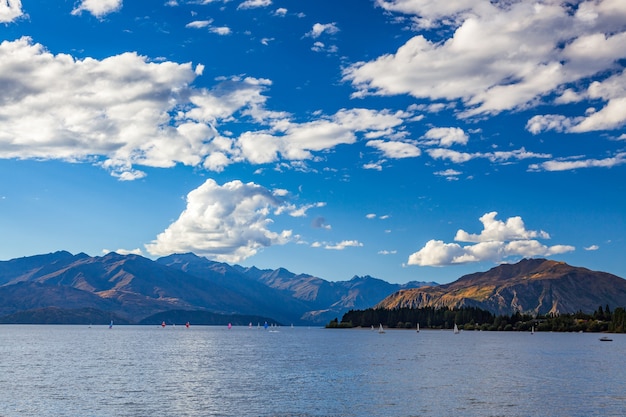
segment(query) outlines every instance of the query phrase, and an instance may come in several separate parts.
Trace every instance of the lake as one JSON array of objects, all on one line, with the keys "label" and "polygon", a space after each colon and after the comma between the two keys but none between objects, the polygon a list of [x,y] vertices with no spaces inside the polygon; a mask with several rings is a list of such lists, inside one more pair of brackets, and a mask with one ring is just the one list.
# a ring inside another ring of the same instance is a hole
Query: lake
[{"label": "lake", "polygon": [[391,416],[626,416],[626,335],[611,335],[613,342],[601,342],[598,334],[489,332],[461,332],[426,330],[388,330],[383,334],[369,330],[343,330],[297,327],[282,327],[275,331],[247,327],[169,326],[162,328],[155,326],[72,326],[0,325],[0,417],[25,416],[150,416]]}]

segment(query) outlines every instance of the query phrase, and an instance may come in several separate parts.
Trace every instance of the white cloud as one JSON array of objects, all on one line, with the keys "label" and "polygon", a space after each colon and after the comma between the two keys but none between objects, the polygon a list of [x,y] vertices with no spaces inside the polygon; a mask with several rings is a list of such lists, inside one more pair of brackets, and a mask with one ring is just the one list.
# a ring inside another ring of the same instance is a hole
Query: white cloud
[{"label": "white cloud", "polygon": [[204,20],[194,21],[189,23],[184,27],[188,28],[197,29],[207,28],[212,33],[220,35],[230,35],[232,32],[230,28],[226,26],[217,27],[211,26],[213,22],[213,18],[208,20]]},{"label": "white cloud", "polygon": [[21,0],[0,0],[0,23],[7,23],[12,22],[23,15]]},{"label": "white cloud", "polygon": [[[448,2],[425,0],[379,0],[377,4],[389,11],[409,14],[419,17],[415,22],[418,26],[444,29],[433,33],[451,33],[447,38],[430,40],[423,35],[414,36],[395,52],[381,56],[372,61],[355,63],[344,70],[344,79],[351,82],[356,89],[355,96],[409,94],[417,98],[460,102],[465,106],[458,116],[469,117],[534,106],[566,86],[584,86],[594,76],[605,77],[610,75],[618,60],[626,58],[626,2],[618,0],[579,1],[573,9],[571,3],[558,0],[527,0],[495,2],[463,0]],[[608,89],[599,94],[599,98],[608,102],[607,108],[577,128],[583,130],[612,129],[624,124],[623,102],[610,103],[616,99]],[[574,90],[567,95],[574,98]]]},{"label": "white cloud", "polygon": [[264,247],[285,244],[291,240],[291,230],[283,230],[275,233],[269,229],[273,222],[270,216],[271,212],[280,208],[283,203],[274,196],[272,192],[254,183],[245,184],[239,181],[232,181],[220,186],[210,178],[202,185],[188,194],[186,208],[174,222],[152,242],[144,246],[151,255],[165,255],[175,253],[192,252],[218,261],[229,262],[239,262],[255,254]]},{"label": "white cloud", "polygon": [[460,128],[454,128],[451,127],[447,128],[431,128],[423,137],[430,140],[425,144],[447,147],[457,144],[462,145],[466,145],[468,141],[468,135]]},{"label": "white cloud", "polygon": [[626,124],[626,94],[622,97],[609,99],[606,105],[600,110],[585,117],[578,123],[571,127],[570,132],[577,133],[604,130],[611,130],[620,128]]},{"label": "white cloud", "polygon": [[572,119],[561,115],[535,115],[526,123],[526,129],[533,134],[538,134],[544,131],[551,130],[559,132],[569,131],[572,125]]},{"label": "white cloud", "polygon": [[478,6],[477,2],[473,0],[460,0],[447,2],[443,2],[435,0],[393,0],[389,1],[381,0],[376,0],[377,5],[389,11],[400,12],[410,14],[420,15],[424,18],[432,21],[436,21],[455,16],[469,11],[474,7]]},{"label": "white cloud", "polygon": [[[121,179],[134,179],[146,175],[135,166],[170,167],[178,163],[220,171],[231,163],[246,160],[253,163],[265,163],[276,158],[254,153],[263,151],[258,142],[246,143],[246,138],[269,138],[276,148],[270,150],[292,160],[311,158],[311,151],[325,150],[342,143],[353,143],[356,139],[355,132],[390,128],[402,123],[404,115],[358,109],[341,111],[331,117],[301,124],[289,122],[286,114],[264,110],[267,97],[262,94],[272,81],[247,77],[221,78],[212,90],[192,88],[191,82],[202,73],[202,66],[192,67],[191,63],[180,64],[167,61],[156,63],[134,53],[127,53],[100,60],[89,58],[79,60],[65,54],[53,55],[29,38],[0,42],[0,71],[6,87],[0,100],[0,117],[3,121],[0,137],[0,158],[19,158],[56,159],[97,163]],[[223,136],[217,130],[221,124],[235,120],[235,116],[263,124],[272,124],[271,130],[246,133],[236,139]]]},{"label": "white cloud", "polygon": [[584,247],[584,250],[589,251],[595,251],[599,249],[599,246],[597,245],[592,245],[588,247]]},{"label": "white cloud", "polygon": [[334,22],[333,23],[323,24],[319,23],[315,23],[312,28],[310,32],[308,32],[305,36],[311,37],[315,39],[319,37],[323,34],[334,34],[340,31]]},{"label": "white cloud", "polygon": [[440,266],[452,264],[464,254],[463,248],[459,245],[455,243],[451,243],[447,244],[439,240],[429,240],[423,248],[409,256],[408,261],[408,265],[431,266]]},{"label": "white cloud", "polygon": [[512,160],[539,159],[545,159],[553,157],[551,154],[537,153],[528,151],[523,147],[517,150],[507,151],[498,151],[481,154],[479,154],[481,157],[486,158],[493,162],[504,162]]},{"label": "white cloud", "polygon": [[[585,91],[578,93],[578,97],[593,100],[600,100],[606,103],[604,107],[597,111],[592,108],[584,115],[574,116],[567,116],[555,114],[543,115],[536,115],[527,122],[526,129],[534,134],[552,130],[557,132],[580,133],[603,130],[614,130],[626,125],[626,70],[601,81],[593,81]],[[626,42],[626,34],[623,41]]]},{"label": "white cloud", "polygon": [[440,148],[436,148],[434,149],[430,149],[426,151],[433,159],[447,159],[453,162],[458,163],[463,163],[481,156],[481,154],[477,153],[471,154],[469,153],[456,151],[448,149]]},{"label": "white cloud", "polygon": [[330,149],[338,145],[355,143],[357,139],[356,133],[364,133],[392,129],[402,124],[406,114],[400,112],[394,113],[364,109],[344,109],[329,117],[321,117],[315,121],[300,123],[295,123],[285,119],[279,119],[272,121],[270,129],[263,131],[252,131],[246,132],[236,139],[236,146],[241,152],[241,157],[253,163],[269,163],[278,160],[279,156],[288,160],[303,160],[313,158],[312,152]]},{"label": "white cloud", "polygon": [[236,8],[239,9],[249,9],[253,8],[266,7],[271,5],[273,1],[269,0],[247,0],[243,2]]},{"label": "white cloud", "polygon": [[463,163],[477,158],[487,159],[493,162],[506,162],[512,160],[537,159],[545,159],[553,157],[549,154],[543,154],[526,151],[524,147],[513,151],[500,151],[481,153],[473,153],[461,152],[443,148],[435,148],[425,151],[434,159],[446,159],[456,163]]},{"label": "white cloud", "polygon": [[476,262],[489,261],[497,263],[511,257],[524,257],[547,256],[569,252],[575,250],[574,246],[562,245],[546,246],[536,239],[550,239],[549,234],[543,231],[527,230],[520,216],[508,218],[505,223],[495,219],[497,212],[490,212],[482,216],[480,220],[483,224],[483,230],[478,234],[470,234],[459,228],[456,234],[454,241],[475,243],[471,245],[463,246],[457,243],[445,243],[440,240],[430,240],[418,251],[410,255],[408,261],[408,265],[431,266],[441,266]]},{"label": "white cloud", "polygon": [[[170,167],[180,164],[219,171],[234,163],[266,164],[283,160],[295,162],[315,159],[315,153],[329,150],[341,144],[352,144],[361,138],[403,138],[403,124],[413,116],[411,112],[366,109],[362,108],[341,109],[332,115],[315,114],[311,120],[294,121],[288,113],[267,110],[265,92],[272,84],[271,80],[248,77],[219,78],[212,89],[194,88],[192,82],[203,73],[204,65],[166,61],[154,62],[134,53],[126,53],[99,60],[91,58],[78,59],[66,54],[53,55],[29,38],[0,42],[0,71],[6,87],[0,99],[0,118],[4,121],[0,130],[0,158],[49,159],[94,163],[106,169],[121,180],[133,180],[147,175],[139,167]],[[369,143],[391,158],[418,156],[421,151],[410,142],[396,140],[387,142],[375,141]],[[233,122],[249,122],[252,129],[235,136],[227,132],[219,133],[224,125]],[[205,27],[207,21],[195,21],[189,27]],[[369,166],[374,169],[382,169],[382,160]]]},{"label": "white cloud", "polygon": [[113,12],[119,11],[122,7],[122,0],[82,0],[78,6],[71,12],[72,15],[76,15],[81,14],[84,10],[90,13],[96,17],[100,18],[104,16]]},{"label": "white cloud", "polygon": [[276,214],[280,214],[286,212],[292,217],[304,217],[307,215],[307,211],[313,208],[318,208],[325,207],[327,203],[321,202],[316,202],[318,203],[308,204],[298,207],[294,205],[289,204],[285,204],[276,210]]},{"label": "white cloud", "polygon": [[274,13],[275,17],[276,16],[284,17],[287,13],[289,11],[285,8],[278,8]]},{"label": "white cloud", "polygon": [[343,250],[349,247],[362,247],[363,245],[362,243],[356,240],[345,240],[338,243],[331,243],[315,242],[310,245],[315,248],[322,247],[328,250]]},{"label": "white cloud", "polygon": [[434,173],[435,175],[440,176],[446,177],[449,181],[458,180],[458,178],[462,173],[462,172],[452,169],[446,169],[448,170],[438,171]]},{"label": "white cloud", "polygon": [[569,160],[554,160],[546,161],[540,164],[531,164],[528,168],[532,171],[564,171],[585,168],[609,168],[621,165],[626,164],[626,152],[619,152],[615,156],[602,159],[591,159]]},{"label": "white cloud", "polygon": [[378,215],[374,213],[370,213],[365,216],[368,219],[375,219],[377,218],[382,220],[386,220],[390,218],[392,216],[388,214],[382,215]]},{"label": "white cloud", "polygon": [[379,253],[377,254],[384,255],[393,255],[397,253],[397,251],[395,250],[382,250],[377,252]]},{"label": "white cloud", "polygon": [[109,250],[107,249],[103,249],[102,252],[105,255],[109,253],[114,252],[121,255],[136,255],[143,256],[143,251],[139,248],[129,250],[127,249],[118,249],[114,251]]},{"label": "white cloud", "polygon": [[233,32],[231,30],[230,28],[225,26],[220,26],[222,27],[213,27],[209,29],[210,31],[211,32],[222,36],[229,35]]},{"label": "white cloud", "polygon": [[494,211],[483,215],[479,220],[483,225],[483,229],[479,235],[474,234],[470,234],[461,229],[457,231],[454,241],[469,242],[503,241],[516,240],[524,240],[537,238],[546,239],[550,238],[549,234],[543,231],[530,231],[526,230],[524,223],[521,217],[517,216],[508,218],[505,222],[495,219],[498,213]]},{"label": "white cloud", "polygon": [[380,161],[363,164],[363,169],[367,169],[372,170],[382,171],[382,165],[385,161],[384,160],[380,160]]},{"label": "white cloud", "polygon": [[421,152],[418,147],[411,143],[396,141],[371,140],[366,143],[366,145],[377,149],[383,153],[386,158],[396,159],[416,157],[421,156]]},{"label": "white cloud", "polygon": [[[100,61],[90,58],[77,60],[65,54],[54,55],[48,52],[39,44],[33,44],[29,38],[22,38],[13,42],[5,41],[0,44],[0,72],[7,86],[0,101],[0,117],[4,121],[0,135],[0,158],[27,158],[60,159],[74,161],[97,161],[118,176],[131,171],[134,164],[158,167],[168,167],[178,162],[190,165],[197,165],[210,148],[206,140],[215,134],[209,126],[192,121],[175,126],[171,124],[171,115],[189,90],[188,85],[196,76],[190,63],[180,64],[170,62],[152,63],[134,53],[126,53],[110,57]],[[195,134],[202,132],[201,137],[185,134],[185,125],[196,125]]]},{"label": "white cloud", "polygon": [[331,54],[337,53],[338,49],[339,48],[335,45],[327,45],[322,42],[318,41],[316,41],[311,48],[314,52],[322,52],[326,53]]},{"label": "white cloud", "polygon": [[213,20],[211,18],[210,20],[194,21],[189,23],[184,27],[198,29],[207,27],[212,24]]},{"label": "white cloud", "polygon": [[278,197],[286,197],[288,194],[289,196],[289,191],[285,189],[275,189],[272,191],[273,195],[274,195]]}]

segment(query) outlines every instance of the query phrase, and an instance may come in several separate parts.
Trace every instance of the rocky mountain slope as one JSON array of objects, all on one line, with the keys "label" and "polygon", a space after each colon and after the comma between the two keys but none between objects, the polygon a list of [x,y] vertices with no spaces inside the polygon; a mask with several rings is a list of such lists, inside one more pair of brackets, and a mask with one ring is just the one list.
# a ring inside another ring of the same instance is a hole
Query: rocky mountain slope
[{"label": "rocky mountain slope", "polygon": [[430,306],[435,308],[473,306],[499,314],[509,315],[518,312],[534,314],[588,312],[593,312],[600,306],[609,305],[613,307],[626,306],[626,280],[612,274],[571,266],[566,263],[543,259],[525,259],[515,264],[504,264],[487,271],[466,275],[449,284],[412,289],[400,290],[381,301],[376,307],[390,309],[404,307],[418,308]]}]

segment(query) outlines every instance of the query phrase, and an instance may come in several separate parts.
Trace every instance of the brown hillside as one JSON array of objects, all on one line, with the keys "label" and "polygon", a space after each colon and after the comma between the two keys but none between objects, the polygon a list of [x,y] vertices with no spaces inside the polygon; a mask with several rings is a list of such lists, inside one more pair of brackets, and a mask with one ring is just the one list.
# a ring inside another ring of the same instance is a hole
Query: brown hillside
[{"label": "brown hillside", "polygon": [[473,306],[488,310],[496,314],[511,314],[518,312],[533,314],[588,312],[593,312],[600,306],[608,305],[613,308],[626,306],[626,280],[608,273],[593,271],[584,268],[571,266],[565,263],[542,259],[526,259],[514,264],[501,265],[485,272],[466,275],[449,284],[398,291],[380,302],[376,307],[389,309],[404,307],[418,308],[425,307],[456,307]]}]

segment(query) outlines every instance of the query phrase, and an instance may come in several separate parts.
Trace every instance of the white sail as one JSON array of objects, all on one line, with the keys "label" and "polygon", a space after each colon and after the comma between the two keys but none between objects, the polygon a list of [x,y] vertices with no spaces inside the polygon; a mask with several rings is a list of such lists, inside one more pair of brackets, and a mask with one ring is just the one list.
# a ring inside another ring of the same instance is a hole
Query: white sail
[{"label": "white sail", "polygon": [[383,328],[382,323],[381,325],[380,323],[378,332],[382,334],[382,333],[386,333],[385,332]]},{"label": "white sail", "polygon": [[459,334],[459,330],[456,323],[454,325],[454,334]]},{"label": "white sail", "polygon": [[417,323],[417,327],[416,331],[419,333],[420,330],[419,323]]}]

